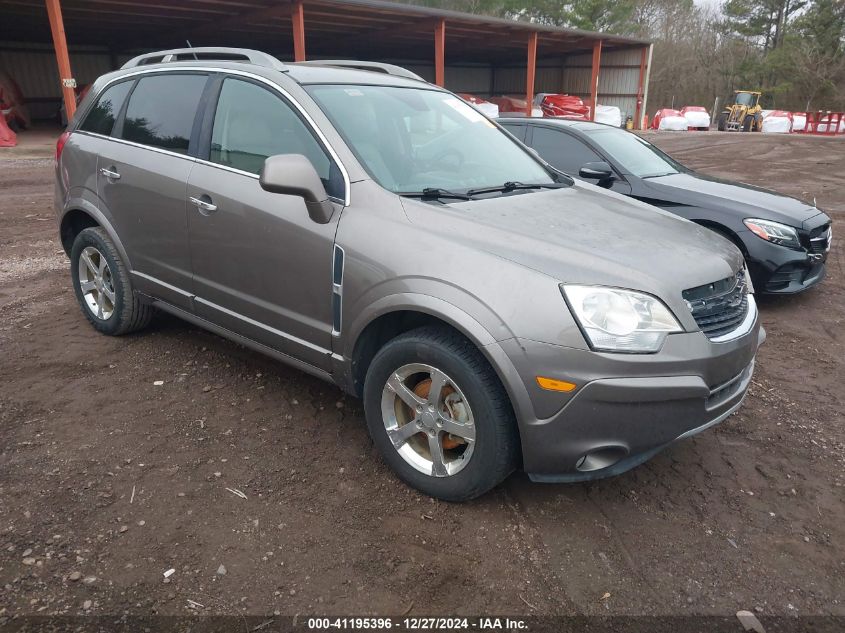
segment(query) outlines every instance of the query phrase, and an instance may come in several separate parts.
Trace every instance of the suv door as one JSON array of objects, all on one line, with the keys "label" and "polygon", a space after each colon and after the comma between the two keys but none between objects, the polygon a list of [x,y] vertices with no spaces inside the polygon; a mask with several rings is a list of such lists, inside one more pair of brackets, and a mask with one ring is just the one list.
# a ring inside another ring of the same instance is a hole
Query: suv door
[{"label": "suv door", "polygon": [[127,252],[134,281],[140,291],[156,296],[185,309],[190,309],[191,270],[188,241],[185,197],[187,181],[194,159],[190,154],[192,133],[202,94],[208,79],[208,74],[171,72],[155,75],[143,75],[135,84],[114,128],[112,142],[104,143],[99,154],[97,176],[99,198],[114,219],[116,230]]},{"label": "suv door", "polygon": [[[206,115],[200,158],[189,176],[187,196],[190,203],[188,222],[197,315],[321,369],[330,370],[332,322],[332,268],[334,239],[345,193],[345,184],[339,168],[298,111],[282,94],[262,82],[230,76],[217,78],[219,96]],[[327,225],[310,220],[302,197],[265,192],[260,186],[258,176],[267,157],[279,154],[302,154],[309,158],[323,181],[329,195],[338,201],[338,210]]]}]

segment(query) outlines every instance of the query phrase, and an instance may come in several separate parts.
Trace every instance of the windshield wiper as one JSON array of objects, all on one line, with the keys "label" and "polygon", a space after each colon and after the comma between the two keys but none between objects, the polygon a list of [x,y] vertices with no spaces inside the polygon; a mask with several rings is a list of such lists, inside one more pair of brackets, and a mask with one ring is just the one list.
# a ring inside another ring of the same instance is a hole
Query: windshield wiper
[{"label": "windshield wiper", "polygon": [[681,172],[674,171],[672,172],[667,172],[663,173],[651,174],[645,176],[641,176],[642,179],[645,179],[661,177],[677,174]]},{"label": "windshield wiper", "polygon": [[445,198],[464,200],[472,200],[471,196],[468,194],[454,192],[441,188],[429,187],[421,190],[422,191],[400,192],[397,195],[409,197],[417,197],[424,200],[433,200]]},{"label": "windshield wiper", "polygon": [[544,188],[551,188],[555,189],[570,186],[566,183],[531,183],[527,184],[519,182],[509,181],[499,186],[495,186],[491,187],[470,189],[466,192],[468,196],[498,192],[508,193],[517,190],[535,189]]}]

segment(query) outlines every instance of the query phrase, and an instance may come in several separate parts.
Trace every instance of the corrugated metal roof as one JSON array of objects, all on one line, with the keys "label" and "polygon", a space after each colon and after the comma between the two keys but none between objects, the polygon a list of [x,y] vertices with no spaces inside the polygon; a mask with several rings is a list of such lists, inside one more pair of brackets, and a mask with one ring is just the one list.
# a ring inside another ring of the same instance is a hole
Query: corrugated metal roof
[{"label": "corrugated metal roof", "polygon": [[[538,58],[561,56],[571,52],[589,50],[595,40],[601,40],[605,49],[640,47],[649,42],[644,40],[463,13],[453,11],[374,0],[304,0],[306,47],[309,56],[343,55],[372,59],[401,57],[429,61],[433,55],[433,27],[438,20],[446,19],[446,62],[524,62],[527,38],[530,33],[538,33]],[[237,46],[266,50],[284,59],[292,56],[291,2],[287,0],[182,0],[178,2],[158,0],[62,0],[62,9],[69,46],[101,46],[119,52],[181,47],[189,39],[192,45]],[[21,42],[51,42],[45,3],[21,0],[0,0],[0,39]]]}]

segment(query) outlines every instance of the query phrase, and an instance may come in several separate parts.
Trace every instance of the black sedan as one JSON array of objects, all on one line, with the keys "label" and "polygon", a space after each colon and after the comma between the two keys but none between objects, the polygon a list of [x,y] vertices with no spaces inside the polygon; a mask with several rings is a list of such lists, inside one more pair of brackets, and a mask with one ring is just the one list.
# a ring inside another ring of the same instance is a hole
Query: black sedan
[{"label": "black sedan", "polygon": [[637,135],[618,128],[589,122],[554,119],[498,119],[502,125],[557,169],[578,178],[656,206],[719,232],[738,246],[744,254],[756,291],[768,294],[791,294],[803,291],[821,281],[825,273],[825,263],[832,239],[830,218],[812,204],[757,187],[699,174],[681,164]]}]

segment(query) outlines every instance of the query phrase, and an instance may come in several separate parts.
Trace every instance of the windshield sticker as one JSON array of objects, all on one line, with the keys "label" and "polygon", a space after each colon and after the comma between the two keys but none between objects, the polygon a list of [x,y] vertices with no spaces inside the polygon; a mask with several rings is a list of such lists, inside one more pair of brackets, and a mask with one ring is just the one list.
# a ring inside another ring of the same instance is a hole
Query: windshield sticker
[{"label": "windshield sticker", "polygon": [[358,89],[344,89],[344,92],[350,96],[356,97],[361,96],[363,96],[363,92]]},{"label": "windshield sticker", "polygon": [[473,108],[465,103],[454,97],[447,97],[443,99],[444,103],[452,108],[467,119],[472,122],[486,121],[485,117]]}]

